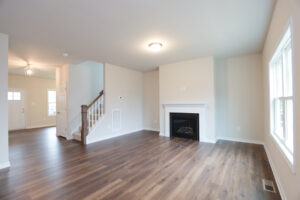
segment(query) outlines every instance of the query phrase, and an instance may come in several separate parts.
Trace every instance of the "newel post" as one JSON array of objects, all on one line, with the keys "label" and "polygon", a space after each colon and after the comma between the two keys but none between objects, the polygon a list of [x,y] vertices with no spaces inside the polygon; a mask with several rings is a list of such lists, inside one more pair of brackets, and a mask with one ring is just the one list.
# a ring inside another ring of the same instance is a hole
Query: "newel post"
[{"label": "newel post", "polygon": [[81,136],[81,140],[82,144],[84,144],[85,146],[86,142],[86,137],[88,133],[88,127],[87,112],[88,108],[87,105],[82,105],[81,107],[82,123]]}]

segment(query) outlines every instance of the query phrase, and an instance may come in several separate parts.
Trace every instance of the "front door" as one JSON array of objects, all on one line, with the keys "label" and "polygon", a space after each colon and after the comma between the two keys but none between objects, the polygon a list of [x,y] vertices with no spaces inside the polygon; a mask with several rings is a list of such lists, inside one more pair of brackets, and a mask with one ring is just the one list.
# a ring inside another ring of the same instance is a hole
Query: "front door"
[{"label": "front door", "polygon": [[24,129],[26,128],[25,121],[25,91],[22,89],[10,88],[8,91],[8,116],[9,126],[9,130],[17,130]]}]

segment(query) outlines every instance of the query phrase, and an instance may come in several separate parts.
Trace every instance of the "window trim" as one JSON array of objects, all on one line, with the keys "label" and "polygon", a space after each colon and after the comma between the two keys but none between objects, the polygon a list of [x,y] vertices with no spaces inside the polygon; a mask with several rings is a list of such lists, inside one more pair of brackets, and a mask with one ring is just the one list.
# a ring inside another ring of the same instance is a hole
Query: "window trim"
[{"label": "window trim", "polygon": [[[21,91],[17,90],[17,91],[8,90],[8,101],[21,101],[23,97]],[[19,93],[19,97],[21,98],[17,99],[15,97],[15,93]],[[12,96],[10,97],[12,97],[10,100],[9,96],[9,94],[10,92]]]},{"label": "window trim", "polygon": [[[269,117],[270,121],[269,122],[270,134],[279,150],[283,155],[284,159],[287,163],[293,173],[296,173],[296,134],[295,111],[295,104],[296,100],[295,95],[295,81],[294,54],[294,32],[293,21],[292,17],[290,17],[287,24],[284,28],[284,30],[282,34],[281,35],[280,39],[277,43],[276,48],[268,64],[268,72],[269,80],[268,84],[269,86]],[[291,60],[292,68],[292,84],[293,98],[292,96],[293,102],[293,117],[294,121],[293,126],[293,153],[291,156],[293,160],[293,162],[292,163],[290,159],[287,152],[289,152],[287,148],[283,145],[278,137],[273,133],[272,132],[272,117],[273,119],[271,105],[272,107],[271,100],[271,94],[270,96],[271,88],[270,82],[271,80],[270,71],[270,67],[275,57],[277,57],[279,49],[283,48],[282,47],[281,43],[284,38],[286,33],[290,28],[291,42],[292,56]]]},{"label": "window trim", "polygon": [[[57,113],[52,115],[50,114],[49,113],[49,91],[55,91],[56,93],[56,90],[54,89],[47,89],[47,111],[48,117],[54,117],[58,114]],[[56,100],[55,103],[56,105]]]}]

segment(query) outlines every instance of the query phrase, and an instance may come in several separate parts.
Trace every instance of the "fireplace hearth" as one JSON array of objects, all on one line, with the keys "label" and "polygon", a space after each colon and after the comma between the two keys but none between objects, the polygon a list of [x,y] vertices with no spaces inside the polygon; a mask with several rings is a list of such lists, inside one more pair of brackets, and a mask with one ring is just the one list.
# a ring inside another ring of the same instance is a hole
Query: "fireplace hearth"
[{"label": "fireplace hearth", "polygon": [[179,137],[191,139],[199,141],[199,114],[195,113],[170,113],[170,136],[173,137]]}]

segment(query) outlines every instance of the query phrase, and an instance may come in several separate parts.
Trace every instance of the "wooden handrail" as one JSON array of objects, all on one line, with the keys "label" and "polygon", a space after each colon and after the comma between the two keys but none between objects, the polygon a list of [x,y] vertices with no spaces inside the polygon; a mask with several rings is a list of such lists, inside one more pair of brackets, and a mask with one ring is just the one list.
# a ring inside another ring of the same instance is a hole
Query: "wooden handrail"
[{"label": "wooden handrail", "polygon": [[[82,105],[81,108],[82,127],[81,130],[81,142],[84,146],[86,143],[86,136],[88,135],[90,126],[91,126],[90,121],[88,119],[88,112],[89,108],[90,108],[104,95],[104,91],[102,90],[96,98],[88,105]],[[102,113],[103,111],[100,103],[100,108],[99,113]],[[93,122],[94,118],[93,120],[92,118],[92,124]]]},{"label": "wooden handrail", "polygon": [[100,97],[101,99],[101,97],[104,93],[103,89],[99,94],[87,107],[90,108]]}]

